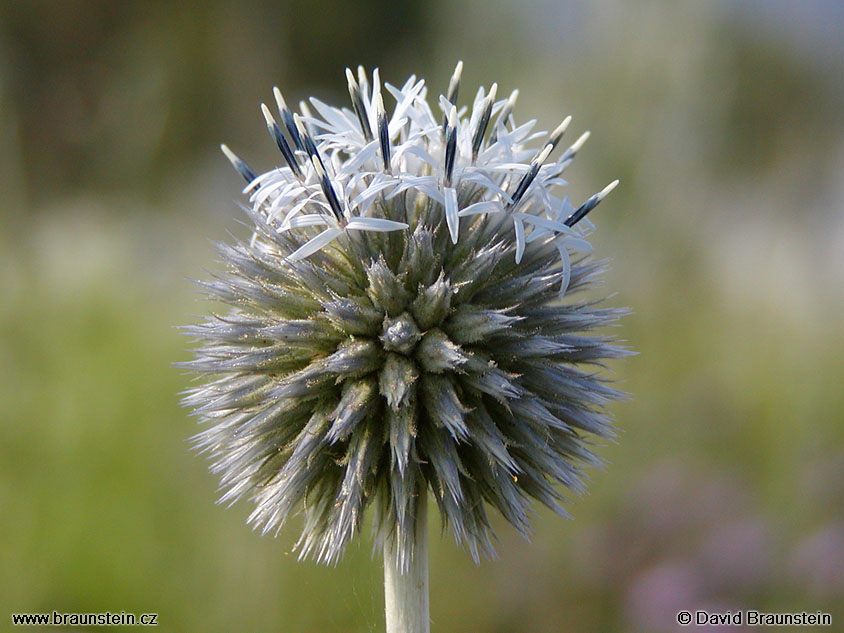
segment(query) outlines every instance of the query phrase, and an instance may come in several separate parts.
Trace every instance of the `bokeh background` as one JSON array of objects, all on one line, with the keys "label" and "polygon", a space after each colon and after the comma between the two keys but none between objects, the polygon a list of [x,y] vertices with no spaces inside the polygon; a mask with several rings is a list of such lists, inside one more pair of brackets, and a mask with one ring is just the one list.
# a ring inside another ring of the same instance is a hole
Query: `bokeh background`
[{"label": "bokeh background", "polygon": [[0,3],[0,618],[15,612],[158,612],[164,631],[383,631],[381,569],[365,535],[336,569],[298,562],[290,552],[295,529],[273,540],[245,527],[249,505],[215,506],[216,480],[187,444],[196,424],[177,403],[190,379],[170,365],[189,356],[176,327],[211,309],[188,283],[216,265],[210,241],[243,231],[236,203],[242,183],[217,149],[224,140],[258,169],[278,163],[257,106],[279,85],[293,104],[309,95],[345,103],[344,65],[379,66],[387,81],[400,84],[411,72],[427,77],[433,92],[444,88],[457,58],[465,61],[465,98],[479,82],[522,91],[516,114],[549,129],[570,112],[575,133],[590,128],[594,134],[570,172],[572,199],[579,202],[617,176],[622,184],[594,215],[596,252],[615,261],[605,287],[616,293],[610,303],[635,310],[618,331],[640,354],[611,368],[633,399],[612,408],[622,430],[619,442],[600,449],[610,466],[593,474],[589,494],[571,506],[572,522],[537,511],[535,537],[527,544],[501,523],[500,560],[479,565],[434,529],[430,580],[434,632],[664,632],[677,630],[673,615],[681,609],[831,612],[835,630],[844,626],[844,49],[844,6],[838,0],[562,1],[279,0],[253,3],[31,0]]}]

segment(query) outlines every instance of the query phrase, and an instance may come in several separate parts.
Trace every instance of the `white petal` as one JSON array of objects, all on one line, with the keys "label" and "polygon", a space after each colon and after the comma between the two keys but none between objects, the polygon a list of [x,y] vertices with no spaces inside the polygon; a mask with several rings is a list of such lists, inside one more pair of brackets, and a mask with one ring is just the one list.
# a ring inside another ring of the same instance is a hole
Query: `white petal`
[{"label": "white petal", "polygon": [[568,181],[558,177],[554,177],[552,178],[548,178],[543,181],[546,187],[550,188],[555,186],[564,187],[568,185]]},{"label": "white petal", "polygon": [[[451,110],[454,105],[450,103],[444,95],[440,95],[438,103],[442,111],[445,115],[449,116]],[[467,106],[463,106],[456,110],[456,119],[458,123],[461,119],[462,120],[467,111]]]},{"label": "white petal", "polygon": [[511,197],[504,190],[478,169],[473,166],[462,171],[461,176],[461,181],[474,182],[494,192],[503,197],[509,202]]},{"label": "white petal", "polygon": [[565,244],[566,248],[577,252],[586,253],[591,253],[593,249],[592,245],[587,241],[582,239],[566,236],[560,236],[564,238],[560,241]]},{"label": "white petal", "polygon": [[547,219],[540,216],[529,214],[519,213],[520,219],[534,226],[537,226],[547,230],[572,236],[576,236],[577,234],[574,230],[563,223]]},{"label": "white petal", "polygon": [[431,199],[441,204],[445,204],[443,194],[440,190],[437,184],[423,182],[416,185],[415,188],[425,194]]},{"label": "white petal", "polygon": [[289,255],[287,258],[294,261],[303,259],[316,252],[321,249],[342,234],[342,230],[335,228],[328,228]]},{"label": "white petal", "polygon": [[397,132],[393,128],[393,123],[406,115],[416,127],[422,129],[436,124],[433,120],[430,109],[424,99],[424,80],[419,80],[413,88],[408,81],[402,89],[398,89],[387,82],[385,86],[397,101],[397,106],[390,125],[391,134]]},{"label": "white petal", "polygon": [[563,221],[573,214],[575,210],[570,201],[570,197],[567,195],[561,200],[552,197],[552,206],[553,216],[555,219]]},{"label": "white petal", "polygon": [[265,186],[277,180],[286,181],[285,174],[279,169],[275,169],[258,176],[245,186],[242,191],[243,194],[247,194],[257,188]]},{"label": "white petal", "polygon": [[276,202],[281,199],[285,200],[280,204],[285,204],[307,190],[296,181],[295,183],[281,182],[274,183],[262,186],[254,192],[250,199],[255,206],[260,206],[266,202],[273,195],[277,196],[273,201],[273,206],[277,206]]},{"label": "white petal", "polygon": [[553,236],[552,232],[542,229],[534,229],[526,238],[526,243],[531,243],[535,241],[546,237]]},{"label": "white petal", "polygon": [[567,249],[563,240],[559,239],[555,241],[560,255],[562,266],[562,280],[559,295],[562,299],[567,289],[570,281],[571,269],[570,261]]},{"label": "white petal", "polygon": [[585,234],[592,231],[596,230],[596,227],[589,217],[584,217],[576,226],[579,230],[581,234]]},{"label": "white petal", "polygon": [[538,139],[540,138],[545,139],[548,133],[545,131],[540,131],[535,133],[534,133],[524,139],[521,143],[526,143],[532,140]]},{"label": "white petal", "polygon": [[374,156],[378,150],[378,140],[373,140],[355,152],[355,155],[348,162],[343,165],[342,170],[343,173],[354,173],[368,160]]},{"label": "white petal", "polygon": [[359,210],[359,214],[365,212],[382,191],[392,186],[396,186],[400,181],[397,179],[385,179],[381,182],[374,182],[350,202],[350,208]]},{"label": "white petal", "polygon": [[[371,130],[377,130],[377,113],[375,107],[374,108],[375,95],[381,93],[380,73],[378,68],[375,68],[373,72],[372,80],[372,87],[369,100],[369,106],[367,114]],[[364,96],[364,102],[366,102],[365,95]]]},{"label": "white petal", "polygon": [[451,237],[452,243],[456,244],[458,240],[459,224],[457,192],[453,187],[446,187],[444,190],[444,204],[446,220]]},{"label": "white petal", "polygon": [[511,146],[522,142],[524,139],[530,132],[536,124],[537,120],[533,119],[528,121],[509,132],[498,137],[498,142],[503,142]]},{"label": "white petal", "polygon": [[462,209],[458,213],[458,217],[463,217],[485,213],[495,213],[503,211],[503,207],[501,203],[496,201],[483,201],[468,206]]},{"label": "white petal", "polygon": [[425,183],[421,183],[416,186],[418,190],[424,193],[430,198],[435,201],[441,204],[445,204],[444,198],[442,193],[439,188],[436,184]]},{"label": "white petal", "polygon": [[514,216],[514,226],[516,238],[516,257],[515,259],[516,263],[520,263],[525,249],[525,235],[524,226],[520,218]]},{"label": "white petal", "polygon": [[409,89],[398,94],[389,88],[392,88],[387,83],[387,88],[398,101],[389,125],[391,134],[395,134],[403,123],[406,111],[411,106],[418,96],[424,85],[424,81],[419,81],[416,85]]},{"label": "white petal", "polygon": [[387,197],[388,200],[398,195],[402,192],[408,189],[414,188],[424,193],[430,198],[436,202],[444,205],[444,200],[443,195],[439,188],[436,178],[429,176],[422,176],[418,177],[401,177],[401,184],[392,191]]},{"label": "white petal", "polygon": [[299,216],[286,219],[284,223],[276,230],[279,232],[283,232],[295,228],[324,225],[328,225],[329,222],[326,216],[318,214],[311,214],[309,215]]},{"label": "white petal", "polygon": [[352,129],[356,129],[357,125],[357,120],[353,123],[352,119],[341,110],[335,107],[330,106],[317,98],[311,97],[310,102],[317,110],[322,117],[337,131]]},{"label": "white petal", "polygon": [[435,159],[423,148],[419,146],[409,146],[403,151],[405,153],[417,156],[419,158],[436,169],[440,169],[440,163]]},{"label": "white petal", "polygon": [[381,218],[363,218],[359,217],[351,219],[346,225],[346,229],[357,230],[381,232],[386,232],[409,228],[406,223],[389,220]]},{"label": "white petal", "polygon": [[[320,202],[316,199],[317,193],[312,193],[306,198],[296,203],[286,214],[283,222],[287,222],[289,218],[297,214],[308,204],[317,204]],[[274,214],[279,208],[274,201],[270,211]]]},{"label": "white petal", "polygon": [[507,172],[512,172],[520,174],[526,173],[530,168],[530,164],[520,163],[503,163],[497,163],[493,165],[486,165],[485,169],[490,172],[494,173]]}]

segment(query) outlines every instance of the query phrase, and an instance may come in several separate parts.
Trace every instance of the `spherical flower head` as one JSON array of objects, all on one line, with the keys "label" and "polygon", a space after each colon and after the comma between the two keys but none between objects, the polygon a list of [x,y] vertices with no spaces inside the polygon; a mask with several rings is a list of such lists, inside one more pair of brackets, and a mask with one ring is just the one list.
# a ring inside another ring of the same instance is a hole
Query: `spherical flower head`
[{"label": "spherical flower head", "polygon": [[621,394],[596,372],[603,361],[626,353],[608,337],[591,332],[615,321],[624,312],[573,298],[597,279],[603,265],[578,254],[591,251],[585,237],[592,226],[584,217],[609,193],[614,183],[576,208],[556,191],[567,184],[561,177],[589,133],[551,160],[571,118],[550,133],[533,133],[534,121],[518,125],[512,116],[517,93],[497,100],[497,86],[478,90],[470,109],[457,106],[461,64],[445,94],[430,108],[425,81],[412,77],[401,87],[380,83],[378,73],[347,72],[352,108],[337,108],[313,98],[294,115],[276,88],[279,121],[262,105],[267,125],[285,163],[259,176],[224,146],[225,153],[245,179],[252,238],[219,248],[227,272],[203,285],[212,297],[231,308],[187,329],[199,342],[195,359],[185,364],[206,380],[183,399],[208,426],[195,439],[196,447],[211,454],[227,502],[250,496],[256,504],[250,522],[276,532],[297,511],[305,518],[298,552],[333,563],[360,529],[366,507],[372,505],[376,539],[393,545],[403,568],[413,559],[417,503],[431,491],[445,524],[474,557],[493,553],[489,509],[497,510],[523,534],[528,534],[531,498],[564,515],[562,490],[582,491],[582,466],[596,463],[589,436],[610,437],[614,431],[603,406]]}]

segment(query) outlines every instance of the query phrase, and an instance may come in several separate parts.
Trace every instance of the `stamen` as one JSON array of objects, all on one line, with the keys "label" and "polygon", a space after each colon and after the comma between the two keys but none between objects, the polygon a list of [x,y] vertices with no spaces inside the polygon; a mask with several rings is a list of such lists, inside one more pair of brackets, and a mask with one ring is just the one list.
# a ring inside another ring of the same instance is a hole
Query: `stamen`
[{"label": "stamen", "polygon": [[458,97],[460,84],[462,75],[463,65],[463,61],[458,61],[450,81],[447,94],[447,98],[449,102],[456,105],[456,101]]},{"label": "stamen", "polygon": [[572,118],[569,114],[561,123],[551,134],[547,144],[551,145],[552,149],[555,148],[563,136],[569,125],[572,119]]},{"label": "stamen", "polygon": [[491,87],[489,93],[485,99],[481,116],[478,122],[478,125],[473,138],[472,147],[472,165],[476,162],[490,118],[493,105],[497,91],[497,85],[495,82]]},{"label": "stamen", "polygon": [[598,193],[592,196],[577,209],[563,224],[571,227],[575,225],[601,202],[618,184],[620,180],[615,180]]},{"label": "stamen", "polygon": [[308,154],[310,158],[316,158],[321,166],[323,163],[316,146],[302,119],[298,114],[293,114],[294,122],[297,128],[302,141],[303,148]]},{"label": "stamen", "polygon": [[388,174],[391,169],[391,151],[389,134],[388,121],[381,92],[380,91],[375,94],[375,104],[377,115],[377,120],[380,146],[384,168]]},{"label": "stamen", "polygon": [[[310,107],[306,101],[302,100],[299,103],[299,109],[303,118],[313,119],[314,117],[313,113]],[[303,120],[302,122],[303,126],[307,133],[311,136],[314,134],[311,127],[308,123]]]},{"label": "stamen", "polygon": [[317,154],[311,157],[311,161],[323,192],[335,217],[341,224],[345,222],[345,218],[343,212],[342,207],[325,169]]},{"label": "stamen", "polygon": [[562,164],[567,161],[571,161],[583,146],[590,136],[590,132],[586,131],[563,153],[558,162]]},{"label": "stamen", "polygon": [[361,125],[362,133],[367,143],[373,140],[373,136],[360,88],[351,70],[346,67],[346,75],[348,83],[349,93],[351,98],[353,109]]},{"label": "stamen", "polygon": [[230,150],[227,145],[221,144],[220,148],[236,170],[245,179],[247,183],[251,183],[256,177],[255,173],[248,167],[248,165]]},{"label": "stamen", "polygon": [[444,164],[444,186],[450,188],[456,155],[457,127],[457,109],[453,104],[447,118],[446,137]]},{"label": "stamen", "polygon": [[512,113],[516,103],[519,93],[517,89],[513,91],[505,104],[499,114],[490,137],[490,144],[494,143],[498,137],[499,126],[506,127],[507,120]]},{"label": "stamen", "polygon": [[[446,97],[447,101],[455,106],[458,98],[463,66],[463,62],[459,61],[456,66],[452,76],[450,80]],[[443,132],[445,133],[448,123],[448,113],[445,112],[442,125]]]},{"label": "stamen", "polygon": [[295,123],[293,114],[287,106],[280,90],[274,86],[273,91],[282,121],[297,150],[304,150],[297,127]]},{"label": "stamen", "polygon": [[357,69],[358,81],[361,93],[365,98],[369,92],[369,82],[364,67],[360,64]]},{"label": "stamen", "polygon": [[266,105],[262,103],[261,107],[269,132],[273,137],[286,162],[296,177],[302,180],[303,175],[298,163],[287,141],[278,125]]},{"label": "stamen", "polygon": [[345,221],[342,208],[326,171],[324,164],[312,137],[305,127],[304,121],[298,114],[294,114],[294,120],[300,133],[305,150],[308,154],[317,176],[324,194],[335,217],[341,223]]},{"label": "stamen", "polygon": [[543,149],[531,162],[528,170],[522,178],[512,196],[512,202],[506,206],[508,210],[516,207],[538,174],[541,167],[550,154],[553,148],[550,144],[546,144]]}]

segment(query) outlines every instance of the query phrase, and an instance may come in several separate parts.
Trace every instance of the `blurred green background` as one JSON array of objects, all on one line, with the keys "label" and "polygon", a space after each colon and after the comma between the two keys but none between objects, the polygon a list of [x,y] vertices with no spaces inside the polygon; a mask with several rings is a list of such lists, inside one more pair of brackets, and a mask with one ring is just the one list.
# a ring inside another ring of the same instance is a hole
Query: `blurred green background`
[{"label": "blurred green background", "polygon": [[336,569],[298,562],[290,552],[295,529],[264,538],[245,526],[249,505],[215,506],[216,480],[187,445],[196,423],[177,403],[190,380],[170,364],[190,356],[176,327],[211,309],[188,283],[215,266],[211,241],[242,230],[236,203],[242,183],[217,150],[224,140],[259,170],[278,163],[257,106],[279,84],[292,104],[309,95],[346,103],[344,65],[379,66],[386,81],[400,84],[411,72],[426,77],[434,93],[443,89],[457,59],[465,60],[465,98],[480,83],[522,92],[516,116],[549,129],[570,112],[575,133],[590,127],[593,137],[570,172],[572,199],[579,202],[617,176],[623,185],[594,214],[596,252],[615,261],[604,288],[635,311],[617,331],[641,354],[612,368],[633,399],[612,408],[623,432],[618,443],[600,449],[610,467],[593,475],[589,495],[572,505],[573,522],[538,510],[531,544],[500,523],[500,560],[479,565],[434,529],[431,575],[433,632],[674,632],[677,610],[831,611],[835,631],[844,626],[844,50],[844,7],[839,1],[536,1],[298,0],[246,3],[117,2],[84,0],[30,0],[0,3],[0,604],[6,630],[11,612],[158,612],[163,631],[383,631],[381,565],[365,535]]}]

